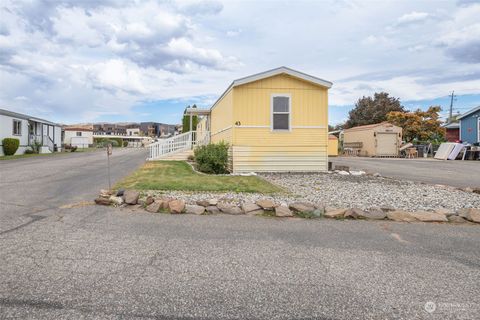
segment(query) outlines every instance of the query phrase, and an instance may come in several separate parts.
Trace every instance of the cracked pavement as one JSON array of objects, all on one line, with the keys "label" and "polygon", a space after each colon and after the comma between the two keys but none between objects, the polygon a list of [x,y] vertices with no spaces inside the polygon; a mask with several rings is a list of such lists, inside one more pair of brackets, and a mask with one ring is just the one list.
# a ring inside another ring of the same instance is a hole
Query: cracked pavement
[{"label": "cracked pavement", "polygon": [[[0,318],[35,319],[359,319],[475,319],[480,313],[480,246],[480,230],[479,226],[412,223],[287,219],[228,215],[208,216],[151,214],[140,210],[94,206],[88,203],[102,185],[101,154],[84,157],[65,158],[53,164],[34,163],[0,164],[0,190],[1,198],[0,223]],[[112,162],[115,180],[131,171],[142,162],[143,154],[134,152],[119,155]],[[43,172],[38,179],[16,179],[15,175],[33,177],[36,170]],[[435,310],[429,314],[424,307],[429,300],[435,303]],[[69,165],[77,163],[85,168],[68,170]]]}]

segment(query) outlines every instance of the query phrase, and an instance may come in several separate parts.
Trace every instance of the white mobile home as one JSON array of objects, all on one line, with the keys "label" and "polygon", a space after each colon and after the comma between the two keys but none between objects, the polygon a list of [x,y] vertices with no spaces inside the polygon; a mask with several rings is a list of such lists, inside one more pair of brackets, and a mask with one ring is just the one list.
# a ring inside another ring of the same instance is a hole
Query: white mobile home
[{"label": "white mobile home", "polygon": [[69,145],[80,148],[87,148],[93,144],[93,129],[89,128],[79,127],[64,127],[64,141],[63,139],[65,145]]},{"label": "white mobile home", "polygon": [[46,120],[6,110],[0,108],[0,155],[4,155],[2,141],[5,138],[16,138],[20,140],[20,145],[16,153],[17,154],[22,154],[32,145],[36,142],[40,144],[40,153],[49,153],[57,151],[60,151],[61,146],[62,134],[60,125]]}]

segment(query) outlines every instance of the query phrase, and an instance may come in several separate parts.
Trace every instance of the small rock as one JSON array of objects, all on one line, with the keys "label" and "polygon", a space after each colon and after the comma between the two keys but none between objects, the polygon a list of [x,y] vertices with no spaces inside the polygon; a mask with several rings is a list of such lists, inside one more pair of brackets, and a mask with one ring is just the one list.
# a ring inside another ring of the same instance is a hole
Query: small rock
[{"label": "small rock", "polygon": [[339,209],[328,208],[328,209],[324,215],[325,217],[330,218],[343,218],[344,214],[348,210],[343,208]]},{"label": "small rock", "polygon": [[408,222],[412,222],[418,220],[409,212],[408,212],[401,210],[394,210],[396,211],[391,211],[387,213],[388,220],[389,219],[395,221]]},{"label": "small rock", "polygon": [[114,196],[110,196],[110,198],[109,199],[112,204],[118,205],[122,205],[123,203],[123,199],[122,197]]},{"label": "small rock", "polygon": [[357,219],[365,215],[365,211],[358,208],[351,208],[353,209],[349,209],[344,213],[344,217],[347,218]]},{"label": "small rock", "polygon": [[435,209],[434,212],[441,214],[442,214],[448,217],[453,215],[457,215],[457,213],[452,210],[447,209],[443,208],[437,208],[439,209]]},{"label": "small rock", "polygon": [[173,200],[169,202],[168,201],[168,206],[170,213],[175,214],[180,214],[185,208],[185,201],[178,199],[177,200]]},{"label": "small rock", "polygon": [[445,214],[435,213],[437,212],[422,211],[418,211],[410,214],[417,219],[417,220],[425,222],[448,222],[448,220]]},{"label": "small rock", "polygon": [[261,199],[256,201],[256,204],[265,210],[273,210],[275,206],[275,203],[273,201],[266,199]]},{"label": "small rock", "polygon": [[101,197],[99,197],[94,200],[97,205],[104,205],[109,206],[111,203],[110,199]]},{"label": "small rock", "polygon": [[242,209],[241,209],[235,205],[230,204],[226,203],[219,203],[217,206],[223,213],[235,215],[243,214],[244,213]]},{"label": "small rock", "polygon": [[185,207],[185,212],[188,214],[193,214],[200,215],[204,213],[205,211],[205,207],[200,205],[188,205],[188,203]]},{"label": "small rock", "polygon": [[387,216],[385,212],[379,208],[372,208],[368,210],[363,212],[363,214],[359,217],[361,218],[373,220],[382,220],[386,218]]},{"label": "small rock", "polygon": [[373,176],[376,177],[381,177],[381,174],[377,172],[378,173],[374,173]]},{"label": "small rock", "polygon": [[458,209],[459,216],[464,218],[472,222],[480,223],[480,209],[468,208],[463,208],[459,210]]},{"label": "small rock", "polygon": [[289,205],[289,208],[295,212],[306,213],[312,213],[314,210],[315,212],[315,206],[312,204],[308,202],[294,202]]},{"label": "small rock", "polygon": [[384,205],[385,206],[381,206],[380,209],[385,212],[393,211],[397,210],[392,206]]},{"label": "small rock", "polygon": [[216,206],[218,203],[218,199],[212,198],[214,199],[211,199],[207,202],[209,202],[209,206]]},{"label": "small rock", "polygon": [[145,199],[145,205],[147,205],[147,206],[153,203],[155,200],[153,197],[149,196]]},{"label": "small rock", "polygon": [[242,209],[247,215],[250,212],[254,211],[261,210],[261,207],[255,204],[256,203],[249,202],[245,202],[247,203],[242,204]]},{"label": "small rock", "polygon": [[146,210],[146,211],[154,213],[158,213],[160,211],[161,203],[159,202],[154,202],[147,205]]},{"label": "small rock", "polygon": [[101,189],[100,192],[100,196],[105,197],[109,197],[113,194],[112,193],[110,190],[106,189]]},{"label": "small rock", "polygon": [[207,208],[206,206],[206,211],[210,214],[219,214],[220,212],[220,210],[215,206],[208,206]]},{"label": "small rock", "polygon": [[361,176],[366,174],[366,172],[364,171],[350,171],[350,175],[355,176]]},{"label": "small rock", "polygon": [[284,206],[283,205],[275,207],[275,215],[278,217],[293,217],[293,214],[287,206]]},{"label": "small rock", "polygon": [[195,202],[197,203],[196,204],[200,206],[206,207],[210,205],[209,201],[207,200],[199,200]]},{"label": "small rock", "polygon": [[447,217],[448,221],[452,223],[468,223],[468,220],[464,219],[464,218],[457,215],[451,215]]},{"label": "small rock", "polygon": [[346,171],[341,170],[337,172],[337,173],[341,175],[346,175],[344,176],[349,175],[350,175],[350,173]]},{"label": "small rock", "polygon": [[467,187],[463,189],[465,192],[473,192],[474,190],[474,189],[470,187]]},{"label": "small rock", "polygon": [[125,192],[124,190],[124,195],[123,195],[125,203],[130,205],[134,205],[137,204],[139,197],[140,193],[134,190],[126,190]]},{"label": "small rock", "polygon": [[472,192],[478,194],[480,194],[480,188],[473,188]]},{"label": "small rock", "polygon": [[247,215],[252,216],[262,215],[266,212],[262,209],[259,209],[257,210],[246,212]]},{"label": "small rock", "polygon": [[126,190],[122,189],[119,189],[116,194],[116,196],[120,197],[124,195],[124,191]]}]

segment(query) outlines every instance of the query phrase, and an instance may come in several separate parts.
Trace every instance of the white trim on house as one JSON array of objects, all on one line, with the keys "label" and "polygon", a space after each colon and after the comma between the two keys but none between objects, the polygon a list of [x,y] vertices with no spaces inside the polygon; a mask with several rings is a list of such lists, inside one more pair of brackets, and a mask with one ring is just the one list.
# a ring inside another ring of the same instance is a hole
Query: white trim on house
[{"label": "white trim on house", "polygon": [[[270,129],[272,133],[275,132],[275,133],[280,132],[291,132],[292,128],[291,124],[292,120],[291,103],[292,105],[291,98],[291,94],[289,93],[273,93],[272,95],[271,93],[271,98],[270,119],[271,123],[270,124]],[[288,116],[288,129],[274,129],[274,114],[287,114]],[[284,97],[288,98],[288,112],[275,112],[274,109],[274,98],[277,97]]]},{"label": "white trim on house", "polygon": [[480,142],[480,117],[477,117],[477,142]]},{"label": "white trim on house", "polygon": [[478,106],[466,112],[458,117],[456,118],[459,120],[467,116],[480,110],[480,106]]},{"label": "white trim on house", "polygon": [[328,89],[332,87],[333,83],[329,81],[309,75],[299,71],[294,70],[284,66],[277,68],[242,78],[233,81],[229,86],[220,96],[215,102],[210,109],[211,112],[216,106],[229,91],[234,87],[256,81],[264,79],[270,77],[282,74],[286,74],[321,86],[328,88]]}]

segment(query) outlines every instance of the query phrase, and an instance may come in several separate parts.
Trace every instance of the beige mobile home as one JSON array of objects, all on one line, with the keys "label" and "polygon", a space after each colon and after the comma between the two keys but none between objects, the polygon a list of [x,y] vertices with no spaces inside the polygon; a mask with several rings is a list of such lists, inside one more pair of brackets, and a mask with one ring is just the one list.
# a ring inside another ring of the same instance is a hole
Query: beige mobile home
[{"label": "beige mobile home", "polygon": [[344,130],[344,148],[350,146],[354,146],[359,149],[359,155],[369,157],[382,156],[393,157],[398,155],[398,149],[401,143],[402,137],[402,128],[391,124],[387,122],[382,122],[382,123],[360,126]]}]

